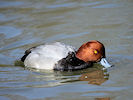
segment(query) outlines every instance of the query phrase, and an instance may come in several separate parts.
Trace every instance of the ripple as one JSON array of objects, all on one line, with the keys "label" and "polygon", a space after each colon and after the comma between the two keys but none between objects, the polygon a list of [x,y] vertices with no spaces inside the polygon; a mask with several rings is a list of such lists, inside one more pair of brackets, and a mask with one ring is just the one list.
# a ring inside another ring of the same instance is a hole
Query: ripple
[{"label": "ripple", "polygon": [[71,34],[65,34],[61,33],[63,34],[58,34],[46,39],[46,41],[51,41],[55,40],[64,39],[71,38],[78,37],[89,34],[89,32],[82,32],[84,33]]},{"label": "ripple", "polygon": [[[19,48],[25,45],[31,44],[36,42],[38,38],[29,39],[29,37],[26,38],[22,40],[10,43],[9,43],[6,45],[0,48],[0,52],[4,52],[10,50]],[[28,38],[28,39],[27,40],[27,38]]]},{"label": "ripple", "polygon": [[68,7],[76,7],[74,6],[78,3],[66,3],[64,4],[52,5],[45,7],[48,8],[55,8]]},{"label": "ripple", "polygon": [[102,3],[98,1],[97,2],[85,3],[80,4],[80,5],[85,7],[88,6],[92,6]]},{"label": "ripple", "polygon": [[0,4],[0,8],[7,7],[12,7],[19,6],[24,4],[24,2],[16,1],[12,2],[14,1],[1,1]]},{"label": "ripple", "polygon": [[6,39],[12,38],[17,36],[21,34],[22,32],[23,31],[18,28],[10,26],[0,26],[0,34],[4,34]]},{"label": "ripple", "polygon": [[99,5],[91,8],[115,8],[121,6],[117,4],[102,4],[104,5]]},{"label": "ripple", "polygon": [[104,29],[113,28],[117,28],[121,26],[122,25],[124,24],[122,23],[110,23],[106,24],[98,24],[90,25],[89,27],[93,29],[98,29],[96,28],[101,29],[99,28]]},{"label": "ripple", "polygon": [[94,97],[99,96],[107,96],[109,94],[107,93],[87,93],[89,94],[84,94],[81,96],[96,96]]}]

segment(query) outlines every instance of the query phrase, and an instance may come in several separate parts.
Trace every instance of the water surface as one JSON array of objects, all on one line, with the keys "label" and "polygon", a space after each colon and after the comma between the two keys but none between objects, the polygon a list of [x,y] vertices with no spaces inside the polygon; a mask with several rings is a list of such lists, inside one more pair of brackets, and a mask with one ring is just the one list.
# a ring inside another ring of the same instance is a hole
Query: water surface
[{"label": "water surface", "polygon": [[[39,1],[31,0],[1,0],[0,3],[0,100],[89,100],[132,100],[133,88],[133,66],[133,16],[133,1],[131,0],[123,1],[125,0],[37,0]],[[100,65],[96,64],[93,68],[89,68],[81,71],[71,72],[64,72],[44,71],[28,69],[14,63],[21,58],[23,54],[26,49],[43,43],[59,41],[76,47],[77,48],[82,44],[87,41],[95,39],[101,41],[105,45],[106,49],[106,54],[108,59],[111,63],[115,65],[114,67],[109,69],[106,71],[102,71]]]}]

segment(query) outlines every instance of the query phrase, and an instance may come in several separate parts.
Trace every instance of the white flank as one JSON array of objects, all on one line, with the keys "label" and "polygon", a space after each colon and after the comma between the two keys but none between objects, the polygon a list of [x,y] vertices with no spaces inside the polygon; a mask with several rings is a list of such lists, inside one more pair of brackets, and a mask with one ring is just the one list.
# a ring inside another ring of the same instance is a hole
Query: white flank
[{"label": "white flank", "polygon": [[46,69],[50,70],[54,68],[54,66],[57,62],[63,58],[65,58],[68,54],[68,52],[72,52],[74,51],[74,47],[67,45],[64,44],[59,42],[54,43],[49,44],[41,45],[32,50],[32,51],[27,57],[24,62],[24,64],[25,66],[39,69]]}]

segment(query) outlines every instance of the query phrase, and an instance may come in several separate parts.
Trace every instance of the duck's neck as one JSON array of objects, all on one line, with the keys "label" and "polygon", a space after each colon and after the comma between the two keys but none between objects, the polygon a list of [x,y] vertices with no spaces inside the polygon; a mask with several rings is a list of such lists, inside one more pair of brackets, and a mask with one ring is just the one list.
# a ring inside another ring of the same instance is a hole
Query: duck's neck
[{"label": "duck's neck", "polygon": [[76,56],[75,52],[72,52],[71,54],[70,52],[66,58],[66,62],[67,61],[73,65],[75,66],[80,65],[84,63],[86,63],[82,60],[81,60],[77,57]]}]

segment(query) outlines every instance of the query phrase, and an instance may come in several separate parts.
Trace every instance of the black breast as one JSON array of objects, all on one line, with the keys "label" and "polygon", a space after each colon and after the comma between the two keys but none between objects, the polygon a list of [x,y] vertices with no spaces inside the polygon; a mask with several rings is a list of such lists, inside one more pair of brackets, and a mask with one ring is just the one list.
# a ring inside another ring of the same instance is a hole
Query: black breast
[{"label": "black breast", "polygon": [[70,52],[72,53],[69,53],[67,57],[62,59],[57,62],[59,63],[55,65],[54,70],[68,71],[69,69],[71,71],[84,69],[89,67],[92,66],[92,63],[90,62],[87,63],[81,60],[76,57],[74,52]]}]

